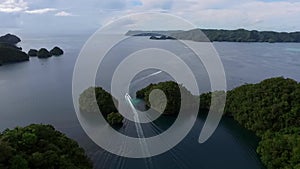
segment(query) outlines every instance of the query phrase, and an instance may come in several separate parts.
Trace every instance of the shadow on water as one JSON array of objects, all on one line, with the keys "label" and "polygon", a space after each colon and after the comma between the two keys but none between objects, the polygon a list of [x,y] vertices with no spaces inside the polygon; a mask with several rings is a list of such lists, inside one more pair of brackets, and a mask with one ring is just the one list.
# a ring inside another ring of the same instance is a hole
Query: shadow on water
[{"label": "shadow on water", "polygon": [[[133,169],[137,168],[154,169],[224,169],[222,168],[238,169],[242,168],[247,169],[257,169],[264,168],[261,163],[255,151],[259,140],[253,133],[244,129],[236,122],[231,118],[227,117],[223,117],[222,121],[213,136],[206,142],[202,144],[198,144],[198,138],[206,117],[205,113],[199,115],[194,126],[188,135],[176,146],[167,152],[151,158],[137,159],[120,157],[107,152],[94,145],[88,152],[95,164],[95,168],[103,169]],[[174,116],[162,116],[154,121],[149,123],[140,125],[140,130],[138,130],[136,124],[125,119],[123,126],[115,129],[124,134],[134,137],[150,137],[161,133],[169,128],[177,118]],[[136,104],[140,102],[135,100]],[[142,130],[143,135],[140,134],[141,130]],[[146,146],[142,144],[139,146]]]}]

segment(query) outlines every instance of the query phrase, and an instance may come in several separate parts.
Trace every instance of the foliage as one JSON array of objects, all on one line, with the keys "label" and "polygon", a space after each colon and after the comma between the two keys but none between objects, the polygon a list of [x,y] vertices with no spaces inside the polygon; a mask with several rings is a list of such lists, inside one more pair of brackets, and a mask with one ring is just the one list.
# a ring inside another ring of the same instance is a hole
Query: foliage
[{"label": "foliage", "polygon": [[1,64],[12,63],[17,62],[28,61],[29,59],[28,55],[24,52],[20,51],[20,50],[13,47],[0,45],[0,66]]},{"label": "foliage", "polygon": [[299,84],[295,81],[291,79],[285,79],[281,77],[264,80],[258,84],[250,84],[244,85],[233,90],[228,92],[227,99],[226,113],[231,113],[233,116],[240,124],[253,131],[260,136],[267,130],[275,131],[292,126],[300,126],[300,101],[299,92],[300,88]]},{"label": "foliage", "polygon": [[210,41],[217,41],[238,42],[271,42],[269,43],[278,42],[300,42],[300,32],[294,32],[290,33],[282,32],[262,31],[253,30],[251,31],[243,29],[231,30],[222,30],[206,29],[202,29],[203,33],[207,36]]},{"label": "foliage", "polygon": [[28,52],[28,56],[34,57],[37,56],[38,50],[34,49],[30,49]]},{"label": "foliage", "polygon": [[51,55],[56,56],[64,55],[62,54],[64,53],[62,49],[56,46],[55,48],[54,46],[54,48],[50,50]]},{"label": "foliage", "polygon": [[41,48],[37,53],[38,58],[47,58],[52,56],[50,52],[46,49],[45,48]]},{"label": "foliage", "polygon": [[231,30],[204,29],[192,29],[194,30],[182,31],[129,31],[125,34],[128,36],[157,36],[164,35],[172,37],[177,39],[184,40],[189,40],[205,42],[208,41],[217,41],[238,42],[271,42],[269,43],[278,42],[300,42],[300,32],[290,32],[292,33],[283,32],[263,31],[251,30],[251,31],[243,29]]},{"label": "foliage", "polygon": [[172,40],[176,39],[170,36],[162,35],[158,36],[159,37],[155,36],[151,36],[150,39],[155,40],[167,40],[169,39]]},{"label": "foliage", "polygon": [[99,109],[105,118],[108,114],[112,112],[116,112],[118,111],[115,106],[114,101],[117,103],[117,100],[111,96],[111,94],[105,91],[103,88],[99,87],[91,87],[87,89],[80,95],[79,102],[80,110],[83,112],[87,112],[91,113],[98,112]]},{"label": "foliage", "polygon": [[0,168],[3,169],[48,169],[91,169],[92,167],[91,163],[85,154],[84,150],[74,141],[68,138],[63,134],[55,130],[52,126],[48,125],[43,125],[33,124],[23,128],[17,127],[11,130],[5,130],[0,136]]},{"label": "foliage", "polygon": [[277,132],[268,131],[263,135],[262,140],[259,144],[257,151],[260,155],[261,153],[261,158],[262,162],[266,165],[268,169],[299,169],[300,167],[300,128],[298,127],[299,128],[289,127],[291,128],[284,129]]},{"label": "foliage", "polygon": [[[299,169],[300,165],[300,104],[300,84],[291,79],[285,79],[281,77],[264,80],[257,84],[246,84],[227,92],[227,98],[225,110],[226,115],[230,115],[243,126],[248,129],[255,132],[262,139],[257,150],[257,151],[261,156],[262,162],[266,165],[268,169]],[[207,109],[210,105],[211,93],[207,93],[200,96],[201,103],[204,104],[200,107]]]},{"label": "foliage", "polygon": [[15,35],[10,34],[6,34],[6,35],[0,37],[0,43],[5,43],[9,44],[14,45],[22,41],[21,40],[21,39]]},{"label": "foliage", "polygon": [[41,50],[31,49],[29,50],[28,55],[34,57],[34,56],[38,56],[40,58],[47,58],[53,56],[59,56],[63,54],[64,53],[63,50],[56,46],[57,47],[55,47],[49,51],[47,49],[43,48],[39,49]]},{"label": "foliage", "polygon": [[123,124],[123,120],[124,118],[121,114],[112,112],[113,113],[108,114],[107,119],[107,121],[110,123],[108,124],[115,125]]},{"label": "foliage", "polygon": [[163,101],[164,97],[157,97],[155,102],[156,104],[151,106],[149,98],[150,94],[153,90],[158,89],[162,91],[165,95],[167,100],[167,103],[164,111],[163,114],[167,115],[178,114],[180,110],[181,106],[181,98],[183,98],[181,95],[181,90],[185,98],[189,98],[188,99],[187,101],[186,99],[184,105],[188,107],[194,105],[195,101],[196,101],[194,96],[183,86],[179,85],[175,82],[171,81],[166,81],[168,82],[161,82],[157,84],[151,84],[144,88],[136,92],[136,97],[144,100],[149,107],[157,107],[160,111],[160,108],[164,102]]},{"label": "foliage", "polygon": [[204,93],[200,95],[200,110],[209,110],[211,103],[211,96],[212,92],[208,92],[210,93]]}]

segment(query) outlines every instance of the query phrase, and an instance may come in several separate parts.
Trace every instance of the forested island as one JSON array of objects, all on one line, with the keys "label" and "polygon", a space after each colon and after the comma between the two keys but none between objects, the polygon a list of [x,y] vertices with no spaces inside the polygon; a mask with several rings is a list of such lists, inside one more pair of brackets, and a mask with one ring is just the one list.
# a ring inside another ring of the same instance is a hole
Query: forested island
[{"label": "forested island", "polygon": [[49,51],[45,48],[42,48],[38,50],[34,49],[30,49],[27,53],[23,52],[21,47],[17,46],[18,43],[21,42],[21,39],[15,35],[10,34],[6,34],[6,35],[0,37],[0,66],[4,64],[14,63],[18,62],[29,61],[29,56],[32,57],[44,58],[48,58],[52,56],[59,56],[64,54],[64,51],[60,48],[56,46]]},{"label": "forested island", "polygon": [[[161,37],[172,37],[167,39],[190,40],[200,42],[206,42],[210,41],[212,42],[216,41],[221,42],[267,42],[271,43],[280,42],[289,42],[300,43],[300,32],[285,32],[263,31],[251,30],[239,29],[235,30],[211,29],[194,29],[192,30],[184,31],[180,30],[174,31],[175,30],[169,31],[138,31],[140,30],[132,31],[128,31],[125,36],[149,36],[153,39],[157,40],[157,39],[161,40],[165,39]],[[207,36],[202,36],[205,34]]]},{"label": "forested island", "polygon": [[[280,77],[265,80],[257,84],[246,84],[227,92],[227,96],[224,116],[232,117],[242,126],[254,132],[261,140],[257,148],[257,152],[260,156],[263,163],[268,169],[295,169],[300,167],[300,83],[290,79]],[[143,99],[148,102],[151,90],[156,89],[160,89],[164,91],[168,99],[166,112],[171,111],[177,112],[179,108],[180,96],[178,88],[181,85],[178,85],[174,82],[162,82],[157,84],[151,84],[147,87],[137,92],[137,97]],[[200,108],[199,113],[207,113],[210,107],[211,93],[205,93],[200,96]]]},{"label": "forested island", "polygon": [[[114,102],[118,102],[113,96],[102,88],[100,87],[91,87],[87,89],[80,95],[79,102],[79,106],[81,113],[97,113],[99,109],[100,111],[109,124],[114,125],[122,125],[123,123],[123,116],[119,114],[117,109],[115,106]],[[95,96],[96,98],[93,97]]]},{"label": "forested island", "polygon": [[64,51],[60,48],[56,46],[54,48],[50,50],[50,51],[45,48],[42,48],[38,50],[36,49],[31,49],[28,51],[28,55],[31,57],[46,58],[48,58],[54,56],[59,56],[64,54]]},{"label": "forested island", "polygon": [[18,37],[14,35],[8,34],[5,35],[0,37],[0,66],[4,64],[13,63],[17,62],[28,61],[29,59],[28,55],[24,52],[23,53],[22,48],[16,46],[20,41],[21,43],[21,39]]},{"label": "forested island", "polygon": [[86,155],[84,150],[74,141],[67,137],[63,134],[50,125],[33,124],[26,127],[17,127],[13,129],[8,129],[1,133],[0,134],[0,168],[3,169],[91,169],[93,168],[92,164],[90,160]]},{"label": "forested island", "polygon": [[[256,150],[267,169],[296,169],[300,167],[300,84],[294,80],[281,77],[267,79],[257,84],[246,84],[227,92],[226,104],[225,106],[224,115],[234,119],[243,127],[255,133],[261,139]],[[147,107],[161,107],[163,97],[158,96],[154,102],[150,105],[149,97],[151,92],[156,89],[163,91],[168,101],[163,113],[165,115],[177,115],[181,105],[181,96],[180,91],[190,99],[187,103],[188,106],[193,105],[195,100],[200,101],[199,114],[207,114],[210,107],[211,97],[212,93],[205,93],[198,96],[192,95],[184,86],[172,81],[168,81],[155,84],[151,84],[144,88],[136,92],[136,97],[145,101]],[[95,112],[95,108],[100,109],[102,114],[106,117],[115,119],[119,118],[123,119],[120,114],[116,113],[117,110],[113,103],[113,97],[107,92],[100,87],[91,87],[83,92],[80,97],[80,108],[85,112]],[[95,92],[96,100],[94,100],[91,92]],[[97,104],[97,107],[91,106],[92,102]],[[225,91],[216,91],[216,93]]]},{"label": "forested island", "polygon": [[[189,107],[194,105],[195,101],[196,101],[195,96],[192,95],[184,86],[179,84],[179,86],[176,82],[170,81],[166,81],[168,82],[163,82],[156,84],[151,84],[144,88],[136,92],[136,97],[145,101],[146,105],[147,108],[151,107],[155,109],[161,110],[161,107],[163,107],[163,99],[167,99],[167,103],[165,108],[163,112],[162,111],[163,115],[176,115],[179,113],[181,106],[181,94],[180,92],[185,95],[184,97],[188,100],[185,104],[185,106]],[[149,99],[150,92],[156,89],[160,90],[165,94],[166,98],[165,98],[161,95],[155,95],[155,101],[154,99],[151,106]]]}]

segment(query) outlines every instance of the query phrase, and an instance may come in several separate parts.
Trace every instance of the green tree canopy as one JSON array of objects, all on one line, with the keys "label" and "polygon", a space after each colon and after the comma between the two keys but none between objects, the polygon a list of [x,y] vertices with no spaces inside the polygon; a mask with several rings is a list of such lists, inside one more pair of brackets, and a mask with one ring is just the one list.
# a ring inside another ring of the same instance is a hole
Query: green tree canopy
[{"label": "green tree canopy", "polygon": [[17,127],[11,130],[5,130],[0,136],[0,168],[3,169],[72,169],[92,169],[92,165],[90,161],[87,157],[83,149],[74,141],[70,139],[63,134],[56,130],[52,126],[48,125],[43,125],[33,124],[23,128]]},{"label": "green tree canopy", "polygon": [[[268,169],[300,169],[300,84],[291,79],[286,79],[282,77],[278,77],[265,80],[257,84],[246,84],[227,92],[227,95],[225,111],[226,115],[232,116],[236,121],[244,127],[256,133],[261,139],[257,152],[261,155],[261,159]],[[200,96],[201,104],[201,108],[208,109],[210,105],[211,93],[207,93]]]}]

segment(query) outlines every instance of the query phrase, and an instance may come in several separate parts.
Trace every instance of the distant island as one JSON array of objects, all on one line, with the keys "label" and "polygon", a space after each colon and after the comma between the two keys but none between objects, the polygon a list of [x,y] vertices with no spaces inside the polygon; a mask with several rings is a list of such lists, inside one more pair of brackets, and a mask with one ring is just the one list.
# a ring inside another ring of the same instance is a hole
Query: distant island
[{"label": "distant island", "polygon": [[6,34],[6,35],[0,37],[0,43],[10,44],[11,45],[15,45],[20,42],[21,42],[21,39],[15,35],[10,34]]},{"label": "distant island", "polygon": [[34,49],[30,49],[27,53],[23,52],[21,47],[17,46],[18,43],[21,42],[21,39],[15,35],[10,34],[6,34],[6,35],[0,37],[0,66],[5,64],[14,63],[18,62],[29,61],[29,57],[48,58],[52,56],[59,56],[64,54],[64,51],[60,48],[56,46],[49,51],[45,48],[42,48],[38,50]]},{"label": "distant island", "polygon": [[[194,30],[182,31],[184,30],[160,31],[150,31],[130,30],[124,35],[129,36],[150,36],[151,39],[158,40],[173,39],[186,40],[190,40],[200,42],[207,42],[211,41],[212,42],[267,42],[271,43],[280,42],[287,42],[300,43],[300,32],[285,32],[263,31],[239,29],[235,30],[211,29],[192,29]],[[203,32],[205,35],[207,36],[203,36]],[[170,38],[164,38],[168,36]]]},{"label": "distant island", "polygon": [[0,66],[4,64],[19,62],[28,61],[29,59],[28,55],[24,52],[23,53],[22,48],[18,47],[17,45],[20,41],[21,43],[21,39],[14,35],[10,34],[6,34],[6,35],[0,37]]},{"label": "distant island", "polygon": [[38,50],[36,49],[31,49],[28,51],[28,55],[31,57],[46,58],[48,58],[52,56],[59,56],[64,54],[64,51],[60,48],[56,46],[54,48],[49,51],[45,48],[42,48]]},{"label": "distant island", "polygon": [[151,36],[150,39],[157,40],[164,40],[171,39],[169,40],[174,40],[176,39],[170,36],[160,35],[162,36]]}]

